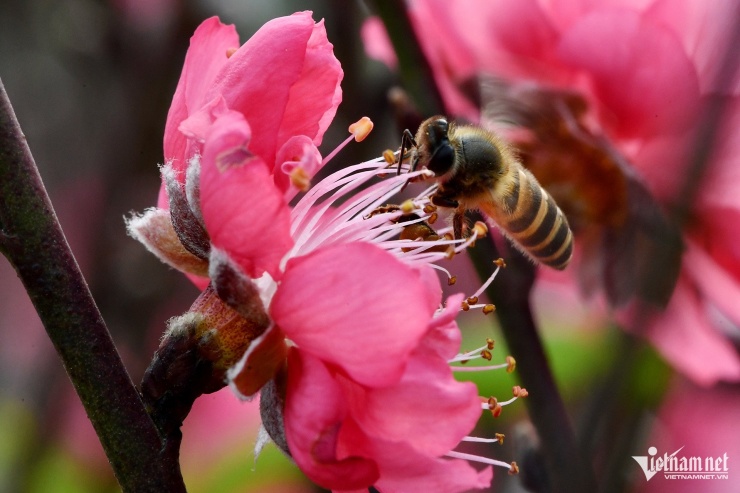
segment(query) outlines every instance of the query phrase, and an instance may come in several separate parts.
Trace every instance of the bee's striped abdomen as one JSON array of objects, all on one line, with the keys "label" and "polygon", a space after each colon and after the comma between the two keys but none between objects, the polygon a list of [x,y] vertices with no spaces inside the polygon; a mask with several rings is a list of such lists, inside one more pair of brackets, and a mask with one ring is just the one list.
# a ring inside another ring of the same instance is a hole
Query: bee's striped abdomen
[{"label": "bee's striped abdomen", "polygon": [[[531,173],[521,167],[511,178],[508,188],[499,199],[484,209],[523,250],[536,260],[551,267],[561,270],[567,266],[571,258],[573,249],[573,237],[565,216],[551,197],[539,184]],[[500,210],[491,211],[487,209],[499,206]]]}]

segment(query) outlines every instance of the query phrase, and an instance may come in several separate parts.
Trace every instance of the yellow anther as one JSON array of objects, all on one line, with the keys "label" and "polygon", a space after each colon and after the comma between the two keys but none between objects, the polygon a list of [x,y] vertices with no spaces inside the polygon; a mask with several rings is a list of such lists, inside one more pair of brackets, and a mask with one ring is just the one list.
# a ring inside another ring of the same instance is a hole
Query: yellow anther
[{"label": "yellow anther", "polygon": [[457,280],[456,276],[453,276],[448,278],[448,286],[451,286],[455,284]]},{"label": "yellow anther", "polygon": [[492,360],[492,353],[486,349],[483,349],[480,354],[482,358],[487,360],[490,361]]},{"label": "yellow anther", "polygon": [[411,199],[407,199],[401,204],[400,209],[404,214],[409,214],[413,212],[416,208],[415,204],[414,203]]},{"label": "yellow anther", "polygon": [[504,268],[506,267],[506,264],[503,258],[499,258],[495,260],[494,261],[493,263],[499,267]]},{"label": "yellow anther", "polygon": [[490,313],[494,312],[496,308],[495,305],[491,304],[487,304],[483,307],[482,311],[484,315],[490,314]]},{"label": "yellow anther", "polygon": [[429,217],[427,221],[429,224],[433,224],[437,221],[438,217],[438,214],[435,212],[433,212]]},{"label": "yellow anther", "polygon": [[480,299],[476,296],[472,297],[469,297],[467,300],[468,303],[472,305],[477,304],[479,300]]},{"label": "yellow anther", "polygon": [[500,405],[495,397],[490,397],[488,400],[488,406],[491,412],[493,417],[496,418],[500,416],[502,412],[503,409],[501,405]]},{"label": "yellow anther", "polygon": [[291,170],[290,174],[290,178],[291,184],[297,188],[301,191],[306,192],[310,187],[310,177],[308,173],[303,167],[297,166]]},{"label": "yellow anther", "polygon": [[462,303],[461,301],[461,306],[462,310],[468,312],[470,308],[469,304],[465,301],[463,301]]},{"label": "yellow anther", "polygon": [[507,367],[506,369],[507,373],[511,373],[515,370],[516,366],[516,360],[510,355],[506,357]]},{"label": "yellow anther", "polygon": [[501,445],[502,444],[504,443],[505,435],[501,433],[495,433],[495,437]]},{"label": "yellow anther", "polygon": [[383,152],[382,156],[386,163],[390,165],[394,165],[397,164],[395,155],[394,151],[390,149],[387,149]]},{"label": "yellow anther", "polygon": [[436,211],[437,209],[437,207],[435,205],[431,204],[426,204],[423,209],[424,213],[429,214],[430,214]]},{"label": "yellow anther", "polygon": [[489,350],[493,350],[495,345],[495,341],[493,339],[489,338],[487,338],[486,341],[487,347]]},{"label": "yellow anther", "polygon": [[373,128],[374,125],[371,119],[365,116],[356,122],[350,125],[348,131],[353,134],[356,142],[360,142],[366,138]]},{"label": "yellow anther", "polygon": [[473,227],[473,234],[474,234],[479,238],[486,236],[488,232],[488,228],[486,224],[480,221],[476,221]]},{"label": "yellow anther", "polygon": [[517,464],[514,460],[511,464],[511,466],[508,472],[510,476],[511,475],[515,475],[519,473],[519,469]]}]

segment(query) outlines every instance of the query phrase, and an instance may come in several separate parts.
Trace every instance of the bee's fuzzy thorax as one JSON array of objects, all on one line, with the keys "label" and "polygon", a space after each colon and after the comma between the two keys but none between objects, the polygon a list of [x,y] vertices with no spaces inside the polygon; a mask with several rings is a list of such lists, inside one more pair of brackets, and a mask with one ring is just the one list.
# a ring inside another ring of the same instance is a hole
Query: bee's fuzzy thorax
[{"label": "bee's fuzzy thorax", "polygon": [[464,215],[466,209],[479,209],[491,218],[510,239],[530,257],[553,268],[564,269],[569,263],[573,249],[573,236],[566,218],[552,198],[539,184],[533,175],[520,164],[515,150],[497,134],[481,127],[472,125],[457,125],[441,116],[435,116],[424,121],[419,128],[414,142],[407,130],[405,144],[414,147],[411,171],[423,166],[434,172],[439,187],[429,196],[433,205],[454,209],[453,225],[456,239],[463,236],[465,227]]}]

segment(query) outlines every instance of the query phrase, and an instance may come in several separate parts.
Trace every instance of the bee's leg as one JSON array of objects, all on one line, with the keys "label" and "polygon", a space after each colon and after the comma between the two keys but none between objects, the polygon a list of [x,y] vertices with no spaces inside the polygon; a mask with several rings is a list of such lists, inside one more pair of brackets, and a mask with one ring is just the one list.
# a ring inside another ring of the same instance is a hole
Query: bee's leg
[{"label": "bee's leg", "polygon": [[382,214],[395,212],[401,210],[401,206],[394,204],[387,204],[384,206],[380,206],[375,209],[363,218],[368,219],[378,214]]},{"label": "bee's leg", "polygon": [[465,237],[464,234],[465,217],[465,213],[464,209],[456,209],[456,210],[453,216],[453,231],[454,239],[461,239]]},{"label": "bee's leg", "polygon": [[456,200],[445,196],[439,193],[439,190],[433,194],[429,197],[432,204],[441,207],[456,209],[459,207],[459,202]]},{"label": "bee's leg", "polygon": [[433,205],[446,208],[455,209],[455,212],[453,218],[453,231],[455,239],[463,239],[463,231],[465,222],[464,217],[465,209],[458,206],[460,205],[458,201],[450,197],[443,195],[439,190],[430,196],[430,200]]},{"label": "bee's leg", "polygon": [[[405,129],[402,135],[401,144],[398,161],[397,175],[401,175],[401,166],[406,153],[408,151],[412,148],[417,147],[417,144],[412,133],[407,129]],[[413,161],[411,165],[415,167],[417,161]]]}]

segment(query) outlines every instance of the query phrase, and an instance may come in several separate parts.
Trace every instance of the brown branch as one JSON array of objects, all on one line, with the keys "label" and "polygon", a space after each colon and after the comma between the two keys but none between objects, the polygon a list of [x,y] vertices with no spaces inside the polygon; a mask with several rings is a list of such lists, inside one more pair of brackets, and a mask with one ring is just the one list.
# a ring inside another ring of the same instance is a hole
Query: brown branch
[{"label": "brown branch", "polygon": [[444,103],[439,90],[434,81],[434,75],[431,67],[421,48],[411,22],[405,0],[373,0],[372,4],[383,22],[399,61],[399,71],[402,83],[407,92],[412,95],[417,108],[427,116],[443,113]]},{"label": "brown branch", "polygon": [[64,236],[4,87],[0,79],[0,250],[10,261],[24,285],[53,343],[99,437],[123,492],[185,492],[185,487],[179,470],[178,457],[179,443],[163,443],[122,363],[111,338]]}]

